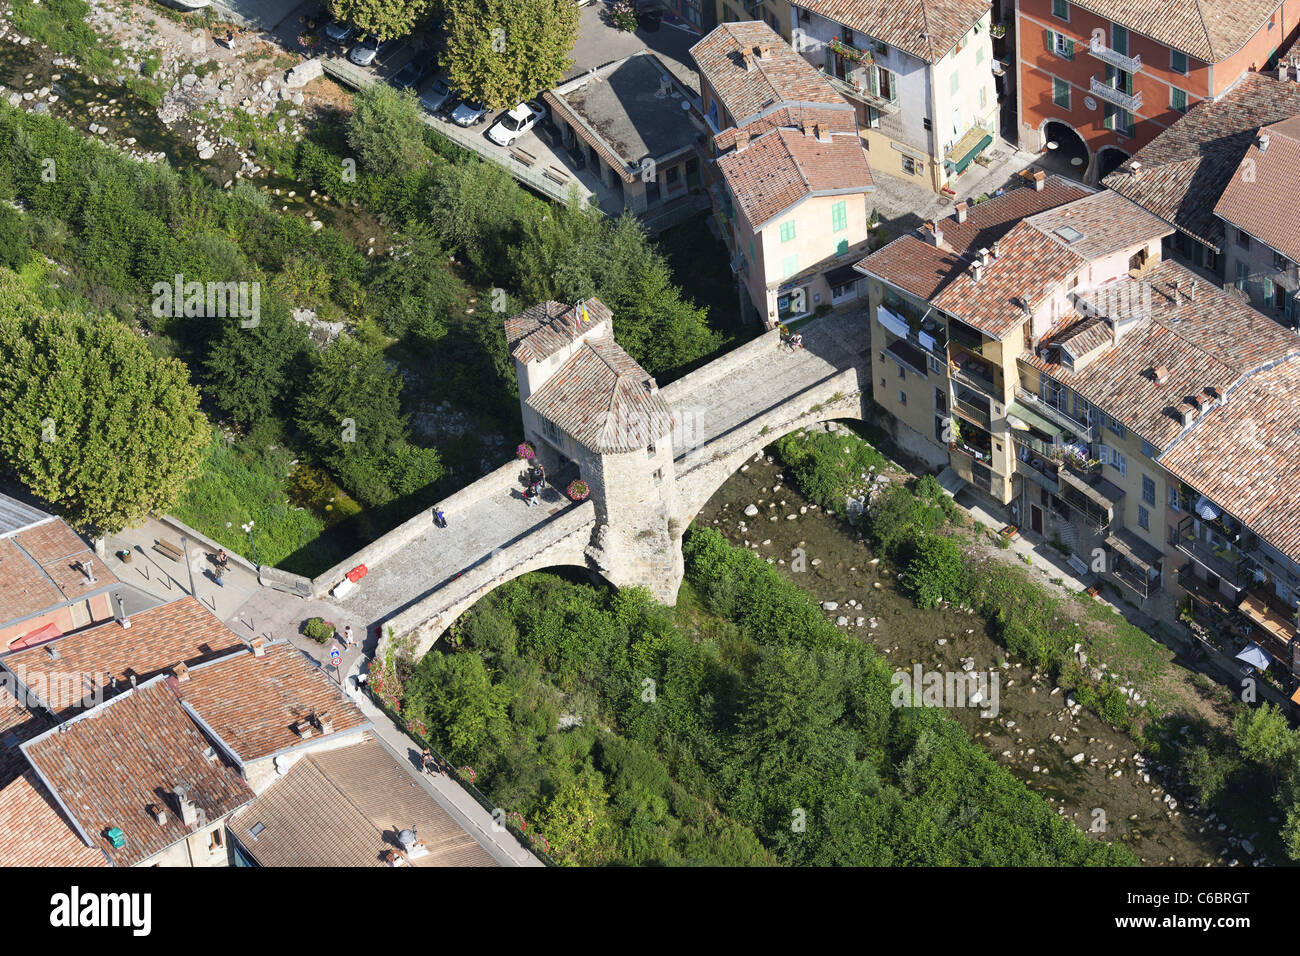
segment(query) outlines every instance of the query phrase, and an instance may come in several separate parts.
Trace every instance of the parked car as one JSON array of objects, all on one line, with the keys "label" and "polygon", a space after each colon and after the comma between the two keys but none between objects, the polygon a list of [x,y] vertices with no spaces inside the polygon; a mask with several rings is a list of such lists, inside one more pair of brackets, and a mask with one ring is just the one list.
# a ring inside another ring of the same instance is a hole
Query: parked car
[{"label": "parked car", "polygon": [[359,66],[369,66],[377,62],[382,63],[400,45],[399,41],[391,40],[382,42],[369,34],[361,38],[358,43],[353,46],[348,57],[350,61]]},{"label": "parked car", "polygon": [[546,116],[546,108],[536,101],[530,101],[521,104],[500,116],[487,132],[488,139],[502,146],[511,146],[517,138],[530,130]]},{"label": "parked car", "polygon": [[434,58],[418,54],[398,71],[391,80],[392,84],[399,89],[413,89],[417,87],[426,79],[436,66],[437,62]]},{"label": "parked car", "polygon": [[464,127],[472,126],[482,121],[490,111],[478,101],[465,99],[452,111],[451,118],[456,125]]},{"label": "parked car", "polygon": [[355,27],[339,20],[331,20],[324,28],[324,35],[331,42],[341,45],[346,44],[353,36],[355,32]]},{"label": "parked car", "polygon": [[420,97],[421,106],[430,113],[435,114],[451,105],[455,101],[454,92],[450,87],[445,76],[441,75],[436,78]]}]

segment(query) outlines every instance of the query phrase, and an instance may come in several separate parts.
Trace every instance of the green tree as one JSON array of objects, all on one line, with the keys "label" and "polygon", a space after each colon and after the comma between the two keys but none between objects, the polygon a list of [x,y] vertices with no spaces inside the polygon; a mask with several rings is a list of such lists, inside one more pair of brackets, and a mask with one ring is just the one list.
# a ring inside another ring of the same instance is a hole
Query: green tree
[{"label": "green tree", "polygon": [[1284,763],[1296,750],[1296,737],[1290,729],[1286,715],[1278,708],[1268,703],[1263,703],[1259,707],[1241,709],[1234,718],[1233,726],[1241,753],[1246,759],[1254,761],[1271,771],[1275,777]]},{"label": "green tree", "polygon": [[446,0],[448,35],[445,62],[452,85],[492,109],[509,108],[557,85],[574,62],[569,55],[578,34],[579,10],[573,0]]},{"label": "green tree", "polygon": [[307,335],[304,327],[293,320],[283,303],[277,302],[263,311],[256,326],[247,329],[239,319],[225,319],[205,360],[206,376],[205,390],[221,411],[247,427],[256,425],[274,416],[282,408],[291,407],[307,354]]},{"label": "green tree", "polygon": [[36,494],[60,507],[71,524],[84,530],[111,534],[154,513],[171,509],[197,469],[210,431],[198,408],[199,396],[180,361],[152,356],[144,341],[115,320],[45,308],[11,271],[0,271],[0,360],[7,372],[0,384],[0,455],[16,469],[20,480]]},{"label": "green tree", "polygon": [[904,574],[900,576],[900,588],[921,608],[934,608],[944,600],[955,601],[964,597],[968,590],[963,552],[958,544],[950,538],[937,535],[927,535],[918,542]]},{"label": "green tree", "polygon": [[437,728],[449,756],[456,761],[474,761],[488,741],[501,739],[506,727],[507,686],[493,684],[482,658],[476,654],[428,654],[421,666],[421,680],[411,683],[406,705],[423,716],[428,726]]},{"label": "green tree", "polygon": [[352,114],[348,121],[346,136],[348,145],[355,150],[365,170],[380,176],[401,176],[411,172],[427,160],[428,152],[423,141],[425,126],[420,117],[420,109],[415,92],[411,90],[397,90],[386,83],[377,83],[354,94]]},{"label": "green tree", "polygon": [[434,5],[432,0],[329,0],[327,5],[331,15],[356,26],[362,31],[383,40],[404,36],[414,31]]},{"label": "green tree", "polygon": [[567,865],[585,866],[603,862],[599,851],[609,841],[610,827],[603,777],[594,770],[585,767],[577,776],[564,782],[540,812],[536,820],[537,829],[549,842],[549,853],[556,862]]}]

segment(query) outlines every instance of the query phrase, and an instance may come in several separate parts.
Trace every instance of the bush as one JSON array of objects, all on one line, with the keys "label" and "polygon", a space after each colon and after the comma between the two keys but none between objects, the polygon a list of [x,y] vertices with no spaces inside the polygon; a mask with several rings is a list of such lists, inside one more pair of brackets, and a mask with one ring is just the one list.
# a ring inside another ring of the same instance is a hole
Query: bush
[{"label": "bush", "polygon": [[303,634],[319,644],[323,644],[333,639],[336,633],[334,624],[318,616],[307,619],[303,625]]},{"label": "bush", "polygon": [[950,538],[930,534],[919,541],[905,571],[899,578],[900,589],[920,608],[934,608],[944,601],[956,602],[962,600],[968,594],[967,573],[962,548]]}]

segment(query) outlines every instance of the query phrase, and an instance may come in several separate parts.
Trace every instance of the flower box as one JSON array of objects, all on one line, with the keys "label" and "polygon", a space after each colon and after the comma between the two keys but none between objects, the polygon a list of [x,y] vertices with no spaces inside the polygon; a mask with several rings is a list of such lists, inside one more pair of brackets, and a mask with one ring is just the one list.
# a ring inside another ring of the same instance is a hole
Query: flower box
[{"label": "flower box", "polygon": [[517,457],[522,460],[531,460],[537,455],[534,447],[531,442],[526,441],[517,446]]},{"label": "flower box", "polygon": [[566,490],[570,498],[575,501],[581,501],[586,499],[590,493],[590,489],[586,482],[580,479],[576,479],[569,484]]}]

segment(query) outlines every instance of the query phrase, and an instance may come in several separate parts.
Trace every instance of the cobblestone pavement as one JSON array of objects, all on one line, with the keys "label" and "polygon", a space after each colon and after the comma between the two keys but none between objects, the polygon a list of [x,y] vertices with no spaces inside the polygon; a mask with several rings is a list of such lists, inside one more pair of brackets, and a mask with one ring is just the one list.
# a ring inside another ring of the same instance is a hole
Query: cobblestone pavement
[{"label": "cobblestone pavement", "polygon": [[[710,442],[746,421],[767,411],[826,378],[855,364],[857,355],[869,345],[869,330],[866,315],[856,310],[833,313],[799,328],[805,343],[801,350],[792,350],[784,344],[774,344],[768,352],[754,357],[740,368],[719,378],[709,379],[701,375],[701,386],[674,394],[674,410],[681,414],[693,413],[694,426],[689,433],[695,440],[694,447]],[[677,459],[682,458],[690,449],[675,449]],[[682,384],[689,385],[690,376]]]}]

